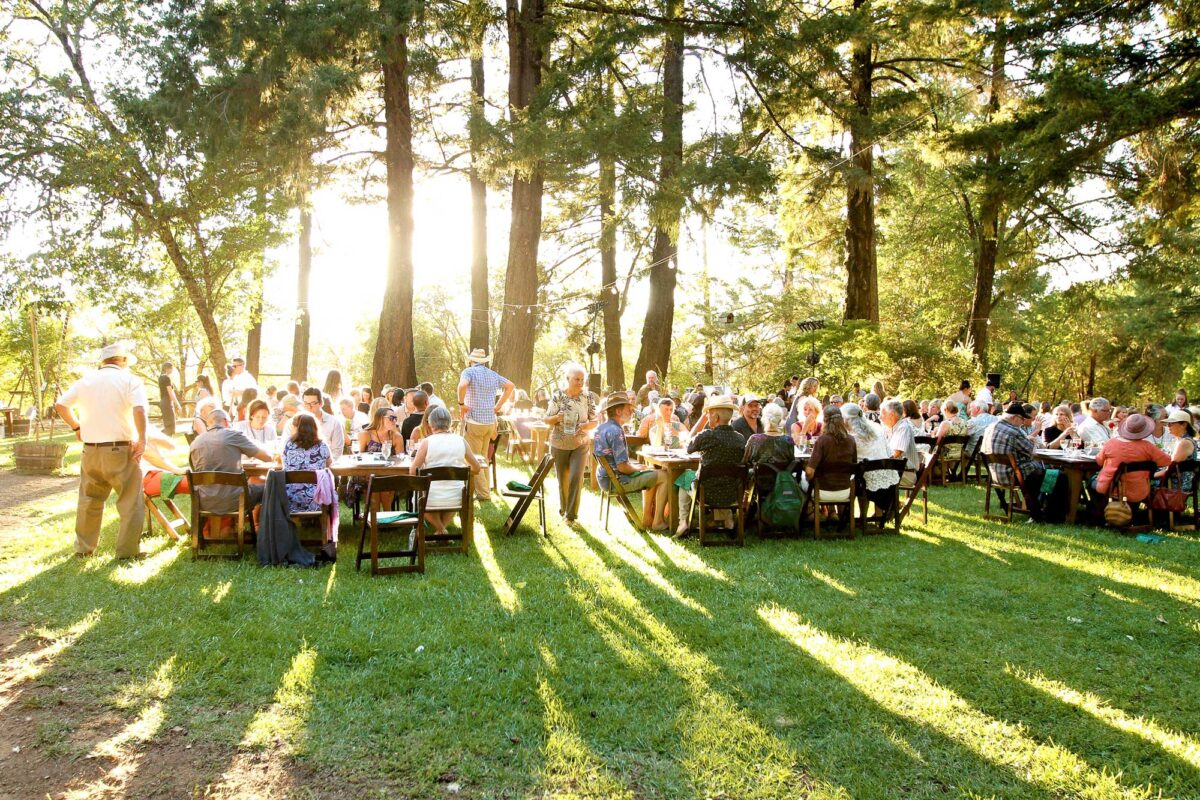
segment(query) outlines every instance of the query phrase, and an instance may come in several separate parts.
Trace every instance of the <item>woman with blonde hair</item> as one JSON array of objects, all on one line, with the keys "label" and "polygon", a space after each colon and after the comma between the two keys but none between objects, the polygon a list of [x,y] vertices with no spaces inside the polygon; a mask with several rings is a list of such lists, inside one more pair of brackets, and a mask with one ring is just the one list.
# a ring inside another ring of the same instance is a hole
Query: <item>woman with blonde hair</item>
[{"label": "woman with blonde hair", "polygon": [[801,398],[798,404],[802,418],[792,424],[789,429],[794,443],[799,446],[820,436],[823,429],[822,415],[823,409],[818,399],[814,396],[809,395]]}]

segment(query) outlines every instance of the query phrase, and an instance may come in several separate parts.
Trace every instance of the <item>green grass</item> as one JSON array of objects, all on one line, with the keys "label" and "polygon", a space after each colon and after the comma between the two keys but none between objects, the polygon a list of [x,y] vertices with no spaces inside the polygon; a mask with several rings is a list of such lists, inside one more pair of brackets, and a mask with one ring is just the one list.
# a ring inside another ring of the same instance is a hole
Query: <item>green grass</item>
[{"label": "green grass", "polygon": [[[188,740],[222,752],[218,775],[235,753],[281,752],[338,786],[385,796],[445,797],[452,782],[470,797],[572,796],[681,798],[908,797],[1200,797],[1200,544],[1183,536],[1148,545],[1098,529],[983,523],[979,489],[934,489],[928,526],[910,516],[904,535],[841,541],[748,539],[747,548],[710,548],[635,533],[617,519],[608,534],[596,522],[597,500],[586,496],[582,527],[567,528],[552,509],[548,540],[525,527],[513,538],[498,537],[506,508],[484,509],[471,556],[432,556],[425,575],[370,578],[353,568],[357,532],[344,522],[338,565],[320,570],[261,569],[252,563],[200,562],[159,536],[143,541],[153,557],[136,565],[70,558],[73,494],[53,496],[10,511],[31,519],[26,533],[0,542],[0,623],[20,623],[49,654],[22,684],[85,695],[126,722],[136,741],[155,741],[183,726]],[[55,728],[43,729],[42,744],[68,753]],[[115,523],[109,523],[100,550],[111,554]],[[29,691],[28,708],[46,702]]]}]

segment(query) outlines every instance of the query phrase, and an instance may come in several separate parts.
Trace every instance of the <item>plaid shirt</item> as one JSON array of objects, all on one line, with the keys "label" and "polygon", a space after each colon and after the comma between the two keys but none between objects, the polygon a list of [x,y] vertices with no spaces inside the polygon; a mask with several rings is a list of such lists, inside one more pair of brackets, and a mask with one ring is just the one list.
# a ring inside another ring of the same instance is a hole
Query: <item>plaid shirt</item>
[{"label": "plaid shirt", "polygon": [[509,381],[483,364],[476,364],[464,370],[459,378],[468,382],[465,397],[465,404],[469,409],[466,419],[481,424],[490,424],[496,422],[495,409],[498,391]]},{"label": "plaid shirt", "polygon": [[[1028,480],[1032,475],[1044,471],[1044,466],[1034,459],[1035,447],[1023,428],[1002,418],[986,429],[983,435],[982,452],[986,454],[999,455],[1009,453],[1014,455],[1016,462],[1024,477]],[[1006,465],[989,465],[994,480],[1007,483],[1012,480],[1011,469]]]}]

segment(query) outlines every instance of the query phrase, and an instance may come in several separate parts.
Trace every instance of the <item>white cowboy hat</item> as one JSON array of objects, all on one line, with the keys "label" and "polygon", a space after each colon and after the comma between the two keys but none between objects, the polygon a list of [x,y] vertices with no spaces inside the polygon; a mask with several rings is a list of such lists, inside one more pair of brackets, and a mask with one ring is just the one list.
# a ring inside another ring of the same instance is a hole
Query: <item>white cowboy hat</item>
[{"label": "white cowboy hat", "polygon": [[491,356],[487,355],[485,350],[481,348],[477,348],[472,350],[468,357],[468,362],[479,364],[487,364],[491,362]]},{"label": "white cowboy hat", "polygon": [[123,357],[127,359],[127,364],[131,366],[137,363],[136,357],[130,352],[126,343],[122,342],[117,342],[105,346],[100,350],[99,361],[105,361],[112,358]]}]

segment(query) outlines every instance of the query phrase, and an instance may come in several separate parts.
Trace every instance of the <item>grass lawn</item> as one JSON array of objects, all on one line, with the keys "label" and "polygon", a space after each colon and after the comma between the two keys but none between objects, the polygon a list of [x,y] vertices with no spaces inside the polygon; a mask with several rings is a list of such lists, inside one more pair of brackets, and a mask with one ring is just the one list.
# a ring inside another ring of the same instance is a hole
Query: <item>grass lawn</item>
[{"label": "grass lawn", "polygon": [[0,538],[0,796],[580,797],[729,798],[857,797],[1200,797],[1200,542],[1183,536],[1148,545],[1101,530],[982,522],[980,489],[934,489],[928,526],[912,515],[902,535],[843,541],[749,539],[745,549],[712,548],[634,533],[615,513],[609,533],[596,523],[598,501],[588,493],[580,525],[568,528],[554,513],[548,539],[526,527],[511,539],[498,536],[507,507],[484,507],[470,556],[431,556],[425,575],[372,578],[353,569],[357,534],[344,516],[338,564],[318,570],[261,569],[254,562],[194,562],[188,549],[157,535],[142,541],[151,558],[124,566],[111,559],[116,514],[110,506],[99,558],[71,558],[75,481],[39,490],[2,512],[8,525]]}]

